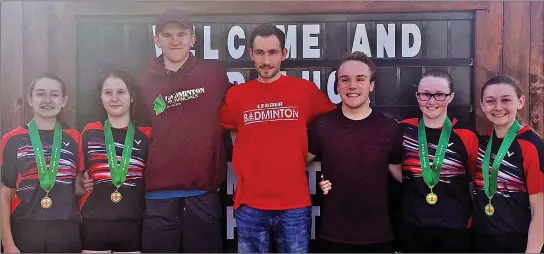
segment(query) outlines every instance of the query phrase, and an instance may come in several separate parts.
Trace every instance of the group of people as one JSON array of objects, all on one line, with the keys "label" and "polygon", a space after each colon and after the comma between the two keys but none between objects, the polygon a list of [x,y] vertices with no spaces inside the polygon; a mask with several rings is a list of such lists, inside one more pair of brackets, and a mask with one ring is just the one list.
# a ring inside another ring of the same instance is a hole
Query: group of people
[{"label": "group of people", "polygon": [[[431,70],[422,75],[416,95],[423,117],[398,122],[370,109],[369,95],[375,88],[376,65],[360,51],[348,54],[341,60],[336,73],[336,88],[343,102],[337,108],[312,82],[280,74],[280,67],[287,54],[284,32],[272,25],[261,25],[253,30],[249,39],[249,52],[259,78],[232,87],[224,70],[216,63],[195,58],[189,51],[196,41],[190,16],[184,11],[172,9],[159,15],[156,24],[155,44],[162,50],[162,55],[151,61],[137,82],[121,70],[103,70],[97,88],[107,117],[86,125],[81,132],[63,127],[58,115],[67,102],[65,85],[59,77],[49,74],[39,77],[29,86],[28,101],[35,115],[30,122],[7,133],[2,139],[0,148],[1,182],[0,210],[2,245],[6,253],[35,252],[222,252],[221,209],[218,191],[227,174],[223,133],[234,131],[232,166],[238,178],[234,199],[238,252],[270,252],[273,240],[279,252],[308,252],[311,232],[311,203],[305,165],[317,157],[322,163],[322,179],[320,186],[324,193],[320,238],[327,243],[318,252],[541,252],[544,239],[544,142],[535,132],[516,119],[517,112],[526,104],[519,82],[505,75],[494,77],[483,86],[480,104],[494,130],[481,136],[447,114],[448,105],[454,98],[452,78],[445,72]],[[388,207],[388,173],[402,183],[399,246],[394,246]],[[137,113],[151,119],[151,126],[143,127],[134,120]],[[135,109],[136,102],[142,102],[145,108]]]},{"label": "group of people", "polygon": [[[314,119],[308,130],[310,161],[315,155],[321,157],[323,176],[320,186],[325,196],[323,207],[321,236],[333,252],[391,252],[394,248],[404,252],[513,252],[541,253],[544,242],[544,143],[540,136],[517,119],[517,112],[526,104],[519,82],[509,76],[501,75],[489,79],[482,87],[480,106],[494,128],[481,136],[448,115],[448,106],[454,98],[453,80],[445,71],[430,70],[424,73],[418,84],[416,97],[423,117],[403,120],[398,123],[369,108],[368,95],[374,88],[375,65],[364,55],[356,53],[344,58],[338,70],[338,90],[342,99],[342,107]],[[400,184],[400,210],[390,218],[398,217],[397,240],[395,245],[386,198],[388,171]]]}]

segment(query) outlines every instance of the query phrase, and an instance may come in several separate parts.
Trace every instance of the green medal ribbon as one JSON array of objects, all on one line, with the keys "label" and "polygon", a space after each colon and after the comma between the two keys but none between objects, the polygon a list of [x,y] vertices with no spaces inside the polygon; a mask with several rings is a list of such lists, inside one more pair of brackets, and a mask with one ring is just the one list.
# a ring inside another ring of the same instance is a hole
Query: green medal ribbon
[{"label": "green medal ribbon", "polygon": [[32,120],[28,125],[28,130],[36,161],[36,166],[37,168],[40,186],[46,193],[45,197],[41,201],[41,206],[46,209],[52,207],[52,200],[48,196],[49,192],[51,191],[55,184],[57,174],[60,160],[60,156],[62,139],[62,126],[57,122],[55,126],[49,167],[47,167],[43,148],[38,128],[34,120]]},{"label": "green medal ribbon", "polygon": [[422,173],[425,182],[431,191],[426,197],[427,202],[432,205],[436,204],[438,199],[437,195],[433,193],[433,189],[438,182],[442,164],[444,159],[452,129],[452,121],[446,116],[442,129],[432,165],[432,169],[430,166],[425,127],[423,118],[420,119],[418,126],[418,136],[419,154]]},{"label": "green medal ribbon", "polygon": [[118,164],[115,146],[115,144],[112,133],[111,126],[108,120],[106,120],[104,126],[105,143],[108,161],[111,177],[112,183],[117,189],[112,193],[110,197],[113,203],[117,203],[121,201],[122,195],[118,191],[119,187],[125,182],[131,157],[134,139],[135,127],[133,123],[129,121],[128,127],[125,139],[121,160],[120,164]]},{"label": "green medal ribbon", "polygon": [[491,154],[492,140],[494,136],[494,130],[491,134],[488,141],[482,165],[482,172],[484,184],[485,193],[489,200],[489,203],[485,206],[484,210],[487,215],[490,216],[494,214],[495,210],[492,204],[491,205],[491,200],[497,191],[497,179],[499,167],[509,148],[513,142],[518,132],[522,127],[516,119],[508,130],[496,155],[491,169],[491,174],[489,171],[489,167]]}]

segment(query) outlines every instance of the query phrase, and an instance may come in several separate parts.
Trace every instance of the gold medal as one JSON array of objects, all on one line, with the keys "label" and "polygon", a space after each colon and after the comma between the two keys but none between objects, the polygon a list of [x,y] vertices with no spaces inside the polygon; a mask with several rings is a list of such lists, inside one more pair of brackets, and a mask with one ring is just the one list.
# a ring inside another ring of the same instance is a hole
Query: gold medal
[{"label": "gold medal", "polygon": [[494,206],[490,203],[486,205],[484,209],[485,212],[487,216],[492,216],[494,214],[495,210]]},{"label": "gold medal", "polygon": [[117,203],[121,201],[122,197],[121,193],[117,190],[122,186],[125,181],[127,176],[130,163],[134,138],[135,127],[133,123],[129,121],[128,127],[126,135],[120,163],[117,162],[117,157],[115,147],[115,143],[111,129],[111,125],[107,119],[104,124],[104,133],[106,146],[106,150],[111,179],[112,184],[116,187],[115,191],[111,193],[110,198],[112,202]]},{"label": "gold medal", "polygon": [[51,198],[47,197],[49,196],[44,196],[46,197],[42,198],[40,203],[42,208],[47,209],[51,207],[52,206],[52,202]]},{"label": "gold medal", "polygon": [[115,203],[119,203],[120,202],[122,198],[122,194],[116,190],[116,191],[113,192],[110,196],[111,201]]},{"label": "gold medal", "polygon": [[427,203],[431,205],[433,205],[437,203],[438,199],[437,195],[435,193],[431,192],[432,193],[427,194],[426,199]]}]

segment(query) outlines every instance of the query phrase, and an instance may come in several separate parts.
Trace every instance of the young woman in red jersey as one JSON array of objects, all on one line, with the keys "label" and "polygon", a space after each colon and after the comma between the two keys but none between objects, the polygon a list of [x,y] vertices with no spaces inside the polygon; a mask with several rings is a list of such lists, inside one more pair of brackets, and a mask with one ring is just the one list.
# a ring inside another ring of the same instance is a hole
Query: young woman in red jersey
[{"label": "young woman in red jersey", "polygon": [[6,253],[32,252],[80,252],[79,217],[77,211],[75,192],[81,186],[75,184],[78,171],[83,168],[82,162],[81,139],[80,134],[74,130],[64,129],[58,120],[58,116],[67,103],[66,89],[62,80],[53,74],[46,74],[31,83],[28,96],[28,103],[32,107],[34,115],[32,120],[28,124],[11,131],[2,138],[0,164],[2,168],[2,179],[0,203],[2,234],[2,244]]},{"label": "young woman in red jersey", "polygon": [[470,248],[470,234],[469,230],[472,210],[469,185],[471,173],[474,171],[478,146],[478,139],[475,132],[462,126],[456,119],[448,116],[448,108],[454,97],[453,82],[451,77],[447,72],[439,70],[432,70],[423,74],[418,86],[416,95],[419,107],[422,113],[422,117],[418,119],[409,119],[402,121],[404,155],[402,170],[401,222],[399,236],[400,247],[402,252],[468,252]]},{"label": "young woman in red jersey", "polygon": [[[448,117],[448,107],[454,97],[453,82],[451,76],[446,72],[439,70],[432,70],[423,74],[418,84],[416,96],[423,117],[403,120],[400,124],[403,134],[402,142],[403,150],[402,167],[390,166],[394,178],[402,182],[400,196],[401,210],[397,235],[400,251],[405,252],[468,252],[470,248],[470,233],[468,229],[472,210],[469,187],[470,172],[474,170],[478,146],[477,135],[471,130],[461,127],[456,119]],[[330,182],[322,181],[320,185],[325,194],[329,191],[333,191]]]},{"label": "young woman in red jersey", "polygon": [[493,124],[493,130],[480,137],[478,162],[474,178],[475,188],[473,194],[473,211],[474,222],[473,226],[475,233],[473,241],[476,252],[516,252],[541,253],[544,241],[544,142],[541,137],[528,126],[524,125],[516,119],[517,112],[524,107],[525,101],[519,82],[513,78],[505,75],[500,75],[490,79],[483,87],[481,93],[481,106],[487,118]]},{"label": "young woman in red jersey", "polygon": [[83,197],[80,202],[82,219],[82,243],[84,252],[141,252],[141,239],[144,202],[144,182],[143,175],[146,164],[151,132],[151,128],[136,127],[131,117],[134,110],[135,93],[133,80],[128,73],[118,70],[104,71],[98,86],[101,101],[108,119],[87,124],[82,133],[84,158],[87,178],[89,175],[94,184]]}]

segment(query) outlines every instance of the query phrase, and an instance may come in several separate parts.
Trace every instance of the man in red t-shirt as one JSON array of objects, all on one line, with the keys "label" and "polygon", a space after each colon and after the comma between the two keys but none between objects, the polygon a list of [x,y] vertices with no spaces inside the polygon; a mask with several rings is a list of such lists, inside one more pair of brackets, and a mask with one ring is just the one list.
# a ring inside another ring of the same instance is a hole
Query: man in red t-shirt
[{"label": "man in red t-shirt", "polygon": [[308,252],[311,229],[311,203],[305,164],[308,151],[306,130],[310,121],[316,116],[336,108],[313,83],[302,79],[284,76],[280,72],[281,62],[286,59],[285,35],[282,31],[272,25],[261,25],[253,30],[250,37],[250,48],[249,52],[259,76],[254,80],[233,87],[227,92],[224,104],[219,111],[219,119],[222,127],[238,132],[233,149],[233,167],[238,179],[234,202],[235,215],[237,224],[238,252],[270,252],[269,238],[272,233],[280,252]]}]

